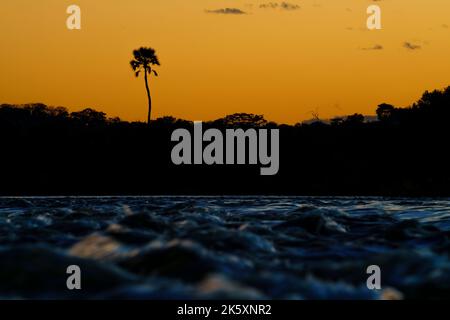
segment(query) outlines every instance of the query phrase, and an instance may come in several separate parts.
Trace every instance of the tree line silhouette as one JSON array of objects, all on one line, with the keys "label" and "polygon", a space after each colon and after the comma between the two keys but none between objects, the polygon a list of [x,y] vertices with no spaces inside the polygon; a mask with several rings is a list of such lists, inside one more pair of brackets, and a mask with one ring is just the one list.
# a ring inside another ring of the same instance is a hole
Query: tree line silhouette
[{"label": "tree line silhouette", "polygon": [[12,105],[0,104],[0,141],[1,195],[93,194],[253,194],[340,195],[371,195],[450,196],[450,157],[447,151],[450,128],[450,87],[443,90],[428,91],[412,106],[405,109],[382,103],[376,110],[378,121],[366,121],[363,115],[358,114],[333,119],[329,122],[317,121],[292,125],[279,124],[268,121],[261,115],[241,113],[204,123],[204,128],[213,127],[223,130],[227,128],[280,128],[280,170],[277,176],[260,176],[258,166],[176,166],[171,163],[170,154],[173,144],[170,140],[171,133],[177,128],[192,128],[192,122],[165,116],[152,121],[150,127],[146,123],[122,121],[118,118],[108,118],[106,114],[89,108],[78,112],[70,112],[64,107],[50,107],[43,104]]}]

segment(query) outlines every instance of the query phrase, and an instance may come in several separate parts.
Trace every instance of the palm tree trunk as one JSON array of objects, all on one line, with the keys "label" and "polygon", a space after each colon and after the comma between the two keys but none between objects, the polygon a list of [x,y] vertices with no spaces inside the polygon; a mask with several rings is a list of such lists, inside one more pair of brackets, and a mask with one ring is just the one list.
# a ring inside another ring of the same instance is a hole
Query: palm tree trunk
[{"label": "palm tree trunk", "polygon": [[145,82],[147,94],[148,100],[148,119],[147,124],[150,125],[151,116],[152,102],[149,88],[148,83],[147,69],[146,71],[145,69]]}]

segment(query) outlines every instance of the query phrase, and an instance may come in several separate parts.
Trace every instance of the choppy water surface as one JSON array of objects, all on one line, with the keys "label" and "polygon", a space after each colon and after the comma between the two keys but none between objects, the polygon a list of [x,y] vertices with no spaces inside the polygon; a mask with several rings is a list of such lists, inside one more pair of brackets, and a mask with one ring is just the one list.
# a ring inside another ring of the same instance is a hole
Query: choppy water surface
[{"label": "choppy water surface", "polygon": [[[98,198],[0,198],[0,298],[49,298],[202,299],[225,298],[261,299],[319,299],[450,298],[450,200],[422,200],[362,198],[246,197],[102,197]],[[380,265],[382,272],[383,291],[369,291],[366,286],[366,267],[373,264]],[[82,291],[69,291],[66,287],[66,267],[75,264],[82,269]]]}]

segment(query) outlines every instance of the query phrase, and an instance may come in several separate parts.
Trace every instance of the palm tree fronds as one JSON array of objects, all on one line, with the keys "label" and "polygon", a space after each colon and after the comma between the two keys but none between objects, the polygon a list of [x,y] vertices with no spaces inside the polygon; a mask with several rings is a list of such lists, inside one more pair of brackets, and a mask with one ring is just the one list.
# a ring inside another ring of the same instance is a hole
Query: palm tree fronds
[{"label": "palm tree fronds", "polygon": [[130,64],[133,70],[135,71],[140,68],[140,65],[138,61],[134,60],[133,60],[129,62],[131,63]]}]

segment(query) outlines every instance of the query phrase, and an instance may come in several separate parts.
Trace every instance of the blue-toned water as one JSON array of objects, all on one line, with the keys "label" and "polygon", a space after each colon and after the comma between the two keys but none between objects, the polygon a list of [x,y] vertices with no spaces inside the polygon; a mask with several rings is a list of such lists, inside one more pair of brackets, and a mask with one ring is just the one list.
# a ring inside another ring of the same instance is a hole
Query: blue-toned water
[{"label": "blue-toned water", "polygon": [[[0,198],[0,298],[56,298],[203,299],[226,298],[261,299],[315,299],[450,298],[450,200],[416,199],[272,197],[61,197],[57,198]],[[69,291],[66,286],[66,267],[74,264],[80,266],[82,273],[82,291]],[[379,265],[382,273],[382,291],[370,291],[366,285],[366,268],[370,265]]]}]

